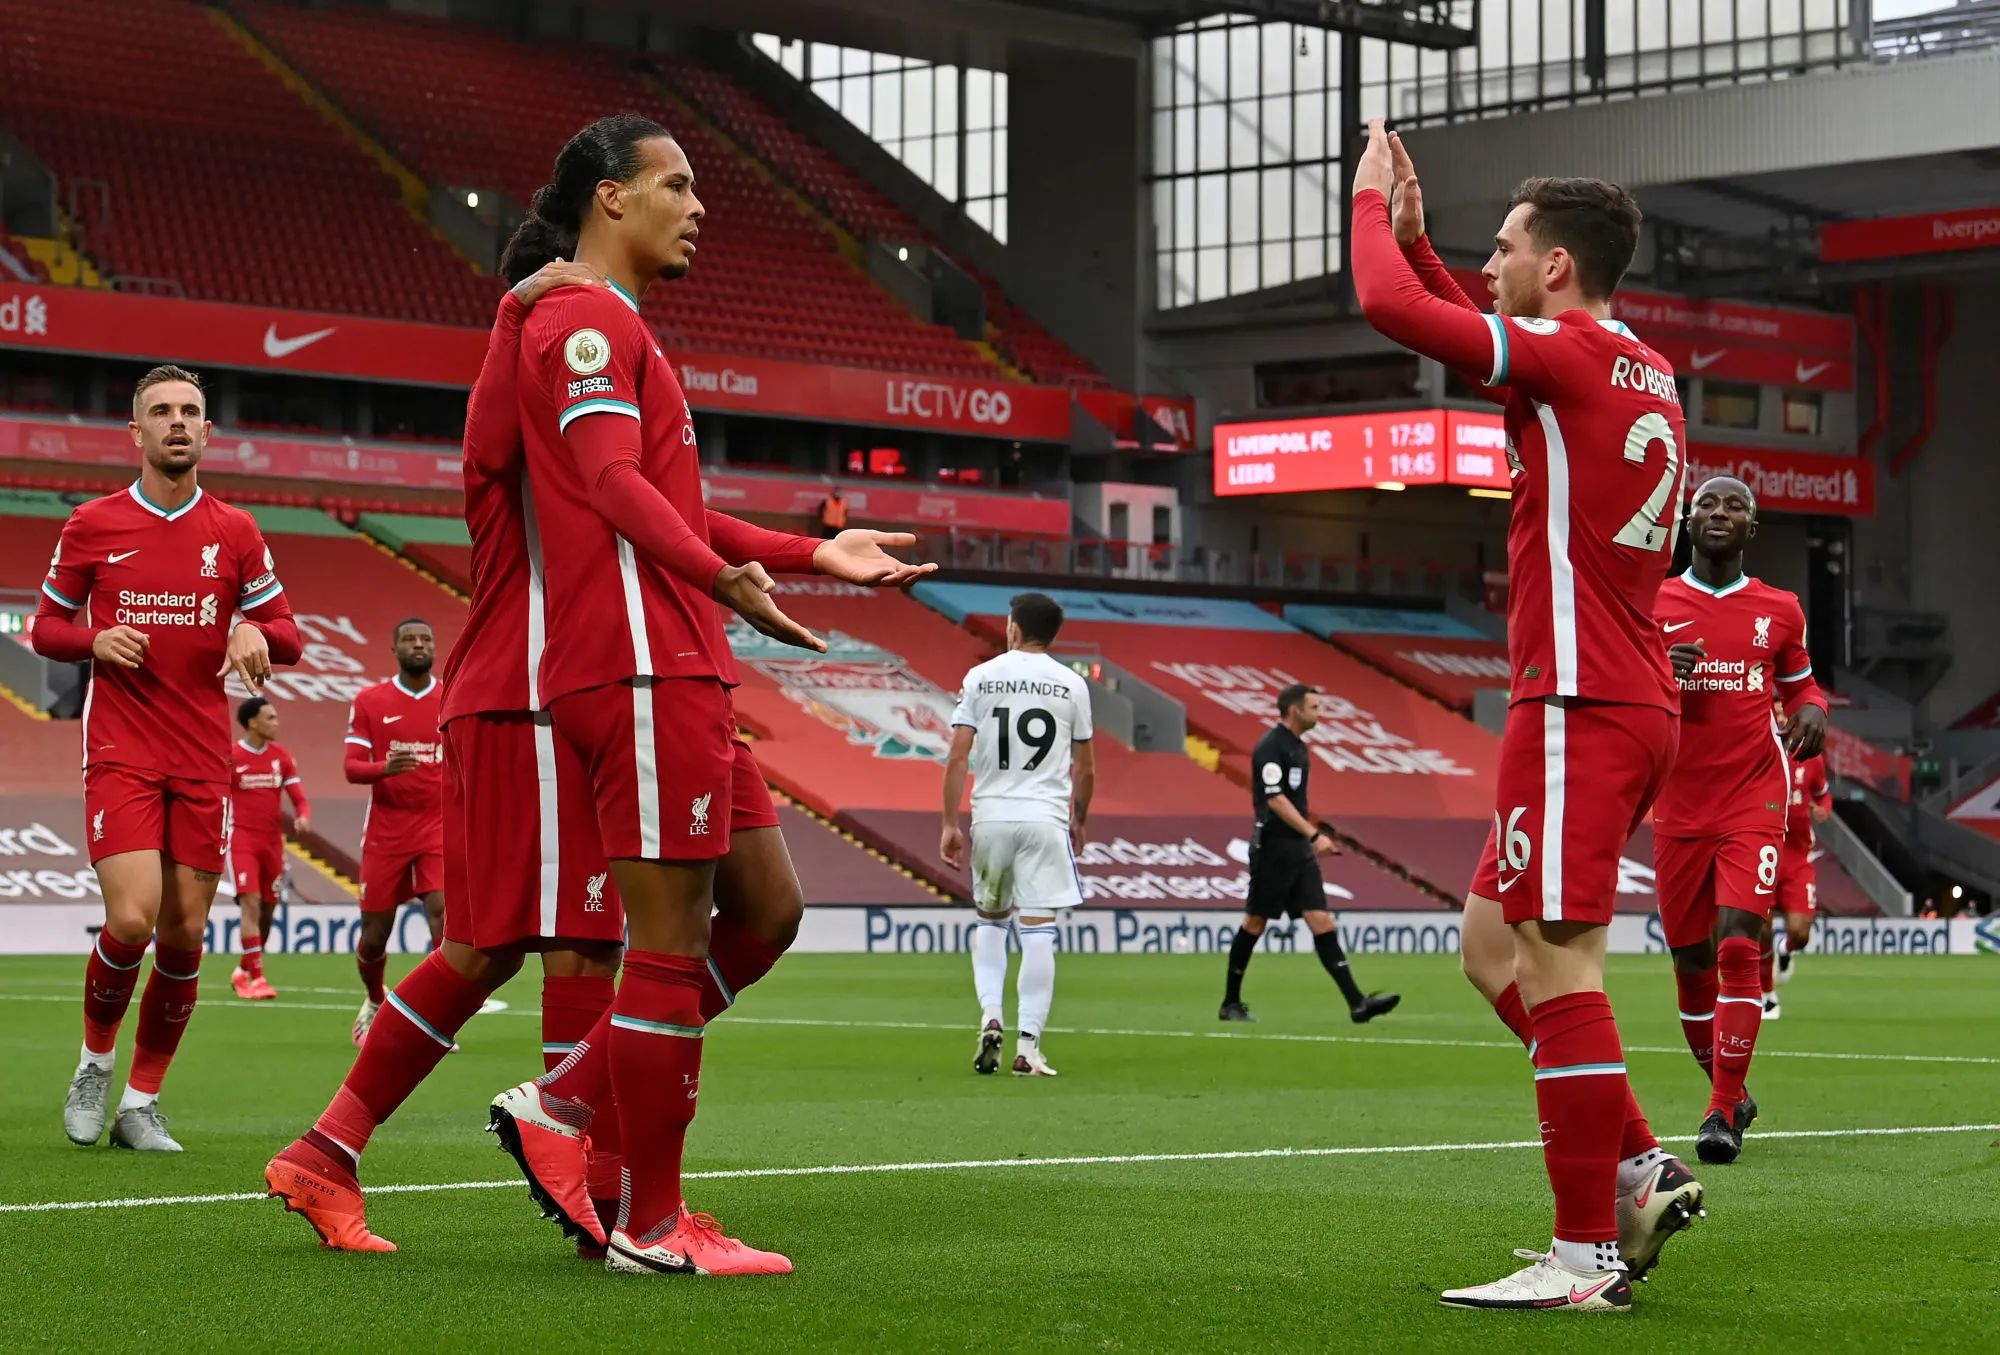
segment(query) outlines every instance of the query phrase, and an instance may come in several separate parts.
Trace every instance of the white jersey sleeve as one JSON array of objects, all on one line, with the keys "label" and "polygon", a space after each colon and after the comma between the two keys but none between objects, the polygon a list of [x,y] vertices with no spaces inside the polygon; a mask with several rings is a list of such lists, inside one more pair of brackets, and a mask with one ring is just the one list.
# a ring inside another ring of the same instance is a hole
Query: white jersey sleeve
[{"label": "white jersey sleeve", "polygon": [[975,667],[967,676],[952,723],[974,729],[972,810],[975,825],[982,821],[1042,821],[1068,824],[1072,797],[1071,744],[1093,737],[1088,685],[1081,676],[1045,654],[1014,651]]}]

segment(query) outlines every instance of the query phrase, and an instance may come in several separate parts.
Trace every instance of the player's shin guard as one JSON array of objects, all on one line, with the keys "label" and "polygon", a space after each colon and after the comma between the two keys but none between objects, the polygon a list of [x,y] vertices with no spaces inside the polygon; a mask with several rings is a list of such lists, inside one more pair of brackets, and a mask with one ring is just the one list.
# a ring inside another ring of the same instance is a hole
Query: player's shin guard
[{"label": "player's shin guard", "polygon": [[974,923],[970,940],[970,949],[976,995],[982,1009],[981,1024],[996,1020],[1004,1022],[1004,995],[1007,964],[1007,922],[981,918]]},{"label": "player's shin guard", "polygon": [[1692,973],[1675,968],[1679,1017],[1688,1047],[1705,1075],[1712,1078],[1716,1027],[1715,1022],[1720,980],[1718,969],[1712,968]]},{"label": "player's shin guard", "polygon": [[128,1084],[133,1091],[149,1096],[157,1096],[166,1071],[178,1047],[198,998],[200,949],[185,950],[156,945],[153,969],[142,997],[136,1047]]},{"label": "player's shin guard", "polygon": [[1530,1020],[1517,983],[1511,983],[1492,1000],[1495,1012],[1511,1032],[1526,1046],[1532,1047],[1533,1039]]},{"label": "player's shin guard", "polygon": [[384,979],[387,952],[386,947],[371,952],[362,945],[357,944],[355,955],[357,969],[369,999],[378,1004],[385,1002]]},{"label": "player's shin guard", "polygon": [[702,986],[701,1015],[704,1023],[714,1019],[734,1003],[739,992],[766,976],[784,953],[749,929],[718,914],[711,922],[710,949]]},{"label": "player's shin guard", "polygon": [[1052,923],[1033,926],[1023,925],[1019,929],[1022,958],[1017,978],[1018,1029],[1023,1036],[1040,1041],[1052,1004],[1056,972],[1057,927]]},{"label": "player's shin guard", "polygon": [[625,1185],[618,1226],[642,1246],[675,1226],[682,1202],[680,1174],[685,1135],[696,1111],[703,1032],[699,1004],[705,964],[702,959],[636,950],[628,953],[610,1021],[609,1061],[626,1157]]},{"label": "player's shin guard", "polygon": [[318,1121],[315,1128],[358,1158],[376,1127],[388,1119],[449,1051],[457,1032],[479,1009],[491,990],[463,978],[439,952],[431,952],[390,994],[355,1062],[332,1104]]},{"label": "player's shin guard", "polygon": [[87,963],[83,1013],[85,1050],[108,1061],[102,1066],[109,1068],[108,1060],[115,1048],[117,1034],[136,987],[139,966],[146,951],[146,941],[131,945],[121,942],[106,929],[101,930]]},{"label": "player's shin guard", "polygon": [[1613,1263],[1617,1263],[1616,1172],[1631,1095],[1612,1009],[1604,992],[1573,992],[1541,1002],[1531,1012],[1535,1042],[1536,1089],[1546,1164],[1555,1197],[1555,1237],[1559,1242],[1607,1247]]},{"label": "player's shin guard", "polygon": [[1736,1106],[1744,1098],[1744,1084],[1763,1016],[1762,993],[1758,969],[1759,943],[1747,937],[1724,938],[1718,949],[1720,988],[1715,1020],[1713,1081],[1709,1109],[1733,1116]]}]

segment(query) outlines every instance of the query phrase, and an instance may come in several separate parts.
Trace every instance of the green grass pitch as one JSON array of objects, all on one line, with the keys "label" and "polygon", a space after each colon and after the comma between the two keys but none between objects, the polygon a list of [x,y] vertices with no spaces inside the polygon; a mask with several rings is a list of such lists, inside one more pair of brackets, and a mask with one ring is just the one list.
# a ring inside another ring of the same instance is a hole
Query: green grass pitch
[{"label": "green grass pitch", "polygon": [[[1445,957],[1359,957],[1364,982],[1405,994],[1402,1010],[1363,1031],[1350,1025],[1312,957],[1259,956],[1247,988],[1258,1026],[1217,1026],[1218,956],[1066,956],[1047,1046],[1058,1081],[971,1073],[973,1009],[965,957],[795,956],[710,1029],[689,1171],[966,1163],[915,1170],[712,1177],[690,1181],[690,1201],[748,1240],[790,1253],[798,1273],[775,1280],[625,1280],[578,1261],[517,1186],[377,1194],[369,1218],[397,1255],[324,1253],[305,1224],[265,1199],[36,1212],[0,1209],[0,1349],[622,1349],[927,1351],[1706,1350],[1741,1352],[2000,1348],[2000,969],[1991,958],[1808,958],[1764,1038],[1751,1081],[1765,1112],[1738,1165],[1703,1169],[1711,1216],[1671,1246],[1630,1316],[1498,1315],[1440,1310],[1434,1292],[1512,1270],[1511,1247],[1547,1244],[1551,1210],[1536,1150],[1533,1098],[1525,1061]],[[261,1165],[317,1114],[349,1065],[354,971],[342,957],[274,957],[278,1004],[236,1003],[218,957],[162,1102],[188,1152],[172,1158],[69,1145],[59,1107],[78,1050],[80,957],[0,959],[0,1205],[261,1191]],[[512,1166],[482,1129],[491,1095],[539,1068],[538,973],[533,965],[376,1139],[363,1169],[367,1185],[505,1182]],[[1611,983],[1638,1092],[1662,1135],[1692,1135],[1705,1091],[1680,1036],[1664,957],[1614,957]],[[1180,1155],[1325,1148],[1423,1150],[1194,1160]],[[1781,1132],[1953,1127],[1949,1132],[1783,1138]],[[1182,1158],[1053,1165],[1033,1158]],[[136,1012],[121,1045],[120,1087]]]}]

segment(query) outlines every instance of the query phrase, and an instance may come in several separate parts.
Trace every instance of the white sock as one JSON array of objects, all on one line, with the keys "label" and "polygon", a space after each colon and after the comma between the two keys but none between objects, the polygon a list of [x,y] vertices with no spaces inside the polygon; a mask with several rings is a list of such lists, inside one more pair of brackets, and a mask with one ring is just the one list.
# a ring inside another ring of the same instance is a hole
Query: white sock
[{"label": "white sock", "polygon": [[102,1072],[110,1072],[115,1065],[115,1050],[100,1053],[94,1052],[85,1045],[82,1049],[78,1072],[90,1067]]},{"label": "white sock", "polygon": [[1019,927],[1022,960],[1017,978],[1018,1029],[1025,1045],[1038,1043],[1051,1009],[1055,979],[1056,926],[1052,923]]},{"label": "white sock", "polygon": [[1620,1193],[1628,1193],[1637,1189],[1655,1165],[1671,1156],[1658,1146],[1623,1160],[1618,1165],[1617,1188]]},{"label": "white sock", "polygon": [[121,1113],[128,1110],[140,1109],[153,1104],[157,1101],[157,1093],[142,1093],[128,1083],[119,1103],[118,1110]]},{"label": "white sock", "polygon": [[1618,1242],[1571,1242],[1554,1238],[1551,1245],[1551,1252],[1557,1262],[1573,1270],[1584,1272],[1599,1272],[1626,1269],[1619,1252]]},{"label": "white sock", "polygon": [[1003,1004],[1007,963],[1007,927],[1005,923],[982,920],[974,924],[970,945],[976,993],[982,1009],[981,1024],[997,1020],[1004,1022]]}]

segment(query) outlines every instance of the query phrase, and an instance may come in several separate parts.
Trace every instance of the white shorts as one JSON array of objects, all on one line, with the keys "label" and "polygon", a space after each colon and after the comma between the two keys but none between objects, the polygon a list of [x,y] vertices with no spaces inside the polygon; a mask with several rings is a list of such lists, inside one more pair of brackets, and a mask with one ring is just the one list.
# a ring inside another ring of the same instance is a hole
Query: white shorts
[{"label": "white shorts", "polygon": [[1037,916],[1079,906],[1083,899],[1067,826],[1050,822],[976,821],[970,831],[975,906],[989,915],[1016,912]]}]

